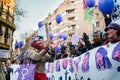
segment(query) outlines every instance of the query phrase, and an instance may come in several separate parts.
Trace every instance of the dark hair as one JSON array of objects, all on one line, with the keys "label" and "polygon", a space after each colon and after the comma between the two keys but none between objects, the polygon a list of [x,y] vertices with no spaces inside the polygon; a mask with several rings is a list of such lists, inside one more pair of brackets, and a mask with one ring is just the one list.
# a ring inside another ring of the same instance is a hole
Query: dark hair
[{"label": "dark hair", "polygon": [[70,51],[72,47],[75,48],[75,46],[74,45],[70,45]]},{"label": "dark hair", "polygon": [[120,30],[117,31],[117,36],[120,36]]},{"label": "dark hair", "polygon": [[88,35],[84,32],[83,35],[83,39],[89,39]]},{"label": "dark hair", "polygon": [[98,53],[98,52],[103,56],[102,61],[103,59],[103,63],[104,69],[109,68],[111,68],[112,65],[107,55],[107,52],[105,48],[101,47],[97,50],[97,51],[95,55],[95,56],[96,65],[97,69],[102,69],[99,65],[99,63],[97,61],[97,57],[96,56]]},{"label": "dark hair", "polygon": [[64,50],[66,50],[66,46],[62,45],[61,44],[61,49]]}]

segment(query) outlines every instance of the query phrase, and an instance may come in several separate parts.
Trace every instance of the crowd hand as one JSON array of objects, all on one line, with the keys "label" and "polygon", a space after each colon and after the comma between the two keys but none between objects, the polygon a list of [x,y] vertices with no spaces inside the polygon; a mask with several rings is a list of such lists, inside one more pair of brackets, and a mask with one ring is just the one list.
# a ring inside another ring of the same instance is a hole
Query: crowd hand
[{"label": "crowd hand", "polygon": [[51,48],[52,46],[52,49],[54,49],[62,42],[58,41],[57,43],[52,44]]},{"label": "crowd hand", "polygon": [[46,41],[46,47],[49,47],[51,42],[51,40],[50,39]]},{"label": "crowd hand", "polygon": [[51,53],[50,54],[55,56],[55,49],[60,43],[60,41],[58,41],[58,42],[51,45],[51,51],[50,49]]}]

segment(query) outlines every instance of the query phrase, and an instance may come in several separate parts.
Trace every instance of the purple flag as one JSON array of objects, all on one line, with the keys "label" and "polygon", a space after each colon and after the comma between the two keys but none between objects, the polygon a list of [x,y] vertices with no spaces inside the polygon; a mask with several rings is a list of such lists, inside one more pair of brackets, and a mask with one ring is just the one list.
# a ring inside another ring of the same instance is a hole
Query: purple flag
[{"label": "purple flag", "polygon": [[34,74],[36,65],[35,64],[31,64],[27,65],[28,64],[22,64],[20,67],[20,72],[19,73],[18,80],[34,80]]}]

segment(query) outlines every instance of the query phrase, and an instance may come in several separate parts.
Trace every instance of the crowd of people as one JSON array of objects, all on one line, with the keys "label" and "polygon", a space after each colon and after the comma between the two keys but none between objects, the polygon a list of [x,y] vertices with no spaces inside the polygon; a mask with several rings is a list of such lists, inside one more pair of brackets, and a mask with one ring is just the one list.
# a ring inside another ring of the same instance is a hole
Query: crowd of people
[{"label": "crowd of people", "polygon": [[[89,39],[89,36],[85,33],[82,34],[82,38],[79,39],[78,44],[79,45],[68,44],[70,45],[66,45],[59,43],[61,42],[53,43],[51,45],[51,40],[49,40],[45,42],[40,38],[42,37],[36,36],[35,36],[31,44],[31,48],[30,46],[27,50],[27,57],[23,58],[23,60],[21,64],[19,59],[18,61],[18,59],[12,62],[12,64],[17,64],[19,65],[25,63],[23,64],[28,64],[32,63],[36,64],[34,79],[35,80],[45,80],[47,79],[45,66],[46,62],[52,62],[59,59],[70,57],[75,57],[79,56],[87,51],[92,49],[103,45],[107,45],[109,47],[110,45],[108,44],[113,44],[119,42],[120,40],[120,25],[116,23],[111,23],[105,28],[105,32],[104,34],[100,34],[96,32],[95,31],[93,35],[93,39],[92,43]],[[7,62],[2,62],[2,66],[0,68],[3,68],[6,79],[3,77],[5,76],[0,76],[0,80],[6,80],[10,80],[10,72],[14,71],[12,70],[14,69],[10,68],[11,61],[9,60],[5,61]],[[57,52],[56,54],[55,48],[59,45],[61,46],[59,54]],[[4,72],[0,72],[2,73]],[[3,70],[0,70],[1,71]]]}]

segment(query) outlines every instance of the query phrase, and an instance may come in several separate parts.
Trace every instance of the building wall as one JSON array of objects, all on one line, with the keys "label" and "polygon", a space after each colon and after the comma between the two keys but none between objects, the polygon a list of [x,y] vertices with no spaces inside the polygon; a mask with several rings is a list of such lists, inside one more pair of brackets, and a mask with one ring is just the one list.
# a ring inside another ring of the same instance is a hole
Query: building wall
[{"label": "building wall", "polygon": [[[71,39],[75,32],[76,34],[76,32],[79,33],[81,36],[83,32],[86,32],[87,34],[91,34],[96,31],[100,31],[104,32],[105,25],[104,18],[102,14],[98,9],[97,5],[98,1],[96,3],[95,7],[93,8],[94,10],[95,21],[94,25],[88,22],[84,21],[84,13],[83,4],[83,0],[63,0],[63,3],[60,4],[59,7],[54,10],[52,14],[51,12],[48,16],[48,17],[45,18],[44,21],[46,28],[47,34],[49,31],[50,31],[54,33],[54,37],[55,36],[53,41],[57,42],[56,41],[58,40],[58,37],[59,33],[65,33],[69,35],[69,39],[68,37],[67,42],[71,42]],[[63,21],[59,24],[56,23],[55,18],[56,14],[58,14],[58,13],[62,14],[63,18]],[[48,39],[49,38],[48,33],[47,35]]]},{"label": "building wall", "polygon": [[16,27],[15,28],[14,21],[14,16],[15,4],[16,0],[0,0],[0,49],[12,50],[12,45],[13,37],[13,33]]},{"label": "building wall", "polygon": [[99,11],[98,6],[98,0],[96,0],[96,4],[94,8],[95,20],[95,31],[99,30],[103,32],[104,32],[104,29],[106,25],[105,24],[104,18],[103,14]]},{"label": "building wall", "polygon": [[[64,2],[60,4],[58,8],[57,9],[53,11],[54,12],[48,15],[48,16],[44,21],[45,24],[47,28],[47,31],[51,31],[53,32],[55,36],[54,41],[56,42],[57,39],[58,41],[58,37],[59,33],[64,33],[69,35],[69,39],[66,41],[70,42],[71,41],[71,37],[73,36],[75,32],[79,33],[81,36],[83,32],[87,32],[85,33],[90,34],[94,31],[92,31],[93,29],[93,25],[89,23],[84,21],[84,14],[83,3],[82,1],[84,0],[64,0]],[[55,18],[56,14],[58,14],[58,13],[62,14],[63,18],[63,21],[59,24],[56,23]]]}]

